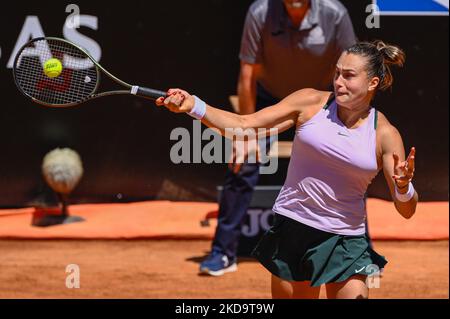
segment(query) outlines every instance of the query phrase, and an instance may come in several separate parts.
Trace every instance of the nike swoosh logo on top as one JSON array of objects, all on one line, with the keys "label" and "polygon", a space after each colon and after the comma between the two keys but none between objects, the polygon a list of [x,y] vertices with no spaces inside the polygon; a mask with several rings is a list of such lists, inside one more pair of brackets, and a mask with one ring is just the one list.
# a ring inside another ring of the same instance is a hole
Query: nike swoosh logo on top
[{"label": "nike swoosh logo on top", "polygon": [[338,131],[338,135],[348,137],[350,136],[343,133],[339,132]]}]

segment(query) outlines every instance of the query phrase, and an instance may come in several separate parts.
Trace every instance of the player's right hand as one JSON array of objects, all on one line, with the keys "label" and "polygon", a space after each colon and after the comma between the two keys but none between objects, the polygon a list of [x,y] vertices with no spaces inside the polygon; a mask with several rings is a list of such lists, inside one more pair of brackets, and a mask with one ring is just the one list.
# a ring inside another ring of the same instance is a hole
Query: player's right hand
[{"label": "player's right hand", "polygon": [[164,106],[172,112],[177,113],[183,113],[190,112],[194,106],[195,102],[194,97],[187,92],[183,90],[179,89],[169,89],[165,97],[161,97],[156,100],[156,105],[160,106]]}]

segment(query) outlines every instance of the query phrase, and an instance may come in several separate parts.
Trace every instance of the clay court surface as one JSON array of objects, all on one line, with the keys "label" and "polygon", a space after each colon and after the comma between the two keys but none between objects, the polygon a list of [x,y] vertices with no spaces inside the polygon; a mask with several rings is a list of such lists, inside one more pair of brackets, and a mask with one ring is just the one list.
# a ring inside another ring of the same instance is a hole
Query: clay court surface
[{"label": "clay court surface", "polygon": [[[270,298],[270,282],[268,273],[258,262],[248,258],[240,258],[238,271],[218,278],[199,276],[197,272],[199,264],[210,248],[210,241],[206,240],[32,240],[0,240],[0,298],[196,298],[200,299],[217,298],[229,299],[252,298]],[[390,261],[384,272],[380,289],[371,289],[371,298],[449,298],[449,248],[448,241],[375,241],[375,249]],[[66,267],[70,264],[77,264],[80,268],[80,289],[66,289]]]}]

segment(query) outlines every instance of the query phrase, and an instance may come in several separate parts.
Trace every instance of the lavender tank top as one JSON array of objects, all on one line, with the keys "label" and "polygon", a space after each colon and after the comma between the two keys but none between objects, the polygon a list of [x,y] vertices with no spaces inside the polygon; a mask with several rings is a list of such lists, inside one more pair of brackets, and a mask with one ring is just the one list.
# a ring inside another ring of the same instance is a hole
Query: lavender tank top
[{"label": "lavender tank top", "polygon": [[295,136],[286,180],[273,207],[274,212],[280,214],[317,229],[335,234],[348,235],[361,235],[365,233],[366,210],[364,196],[369,185],[378,172],[376,154],[376,131],[377,111],[371,107],[369,118],[356,129],[348,129],[340,120],[337,114],[338,106],[334,100],[328,107],[321,110],[307,122],[297,128]]}]

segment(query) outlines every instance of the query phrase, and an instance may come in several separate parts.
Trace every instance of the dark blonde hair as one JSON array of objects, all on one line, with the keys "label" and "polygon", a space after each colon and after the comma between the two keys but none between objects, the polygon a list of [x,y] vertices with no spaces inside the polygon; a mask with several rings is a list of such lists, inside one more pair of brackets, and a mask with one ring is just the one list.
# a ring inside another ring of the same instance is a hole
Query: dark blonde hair
[{"label": "dark blonde hair", "polygon": [[405,61],[405,54],[402,49],[394,45],[386,44],[383,41],[377,40],[373,42],[360,42],[345,50],[346,53],[349,53],[362,56],[367,58],[367,71],[369,78],[377,77],[381,80],[377,89],[385,90],[392,86],[393,82],[393,78],[391,70],[391,65],[402,67]]}]

